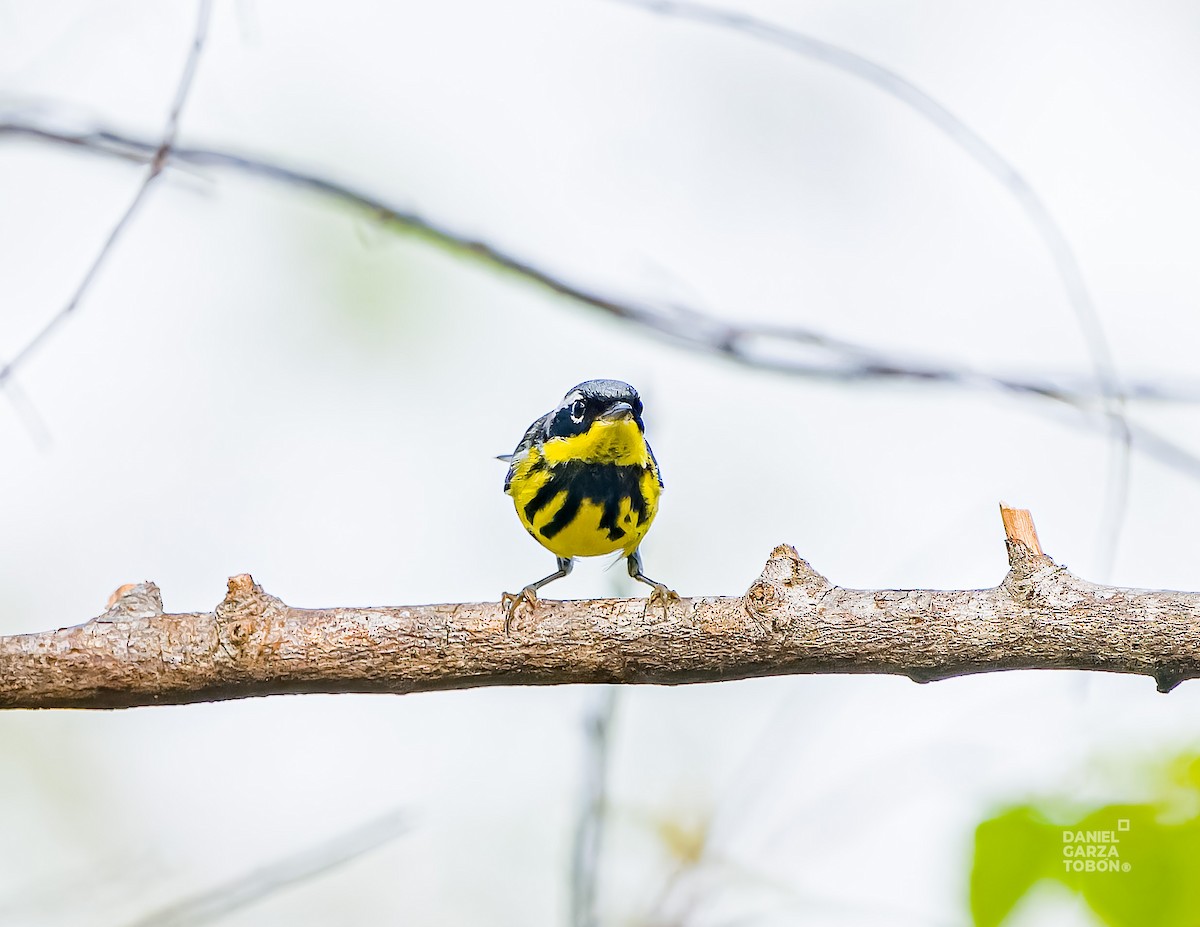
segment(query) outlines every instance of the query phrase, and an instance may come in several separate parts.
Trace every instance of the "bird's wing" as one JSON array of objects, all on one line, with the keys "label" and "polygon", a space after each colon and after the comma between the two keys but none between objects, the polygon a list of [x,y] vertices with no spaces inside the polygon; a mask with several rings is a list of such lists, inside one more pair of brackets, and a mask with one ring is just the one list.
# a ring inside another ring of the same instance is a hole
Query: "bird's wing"
[{"label": "bird's wing", "polygon": [[511,455],[503,455],[498,459],[507,460],[510,464],[504,483],[504,491],[508,493],[516,468],[539,437],[544,434],[545,427],[553,413],[548,413],[532,423]]},{"label": "bird's wing", "polygon": [[660,490],[665,488],[660,468],[651,447],[647,441],[646,445],[647,451],[653,466],[654,471],[659,485]]}]

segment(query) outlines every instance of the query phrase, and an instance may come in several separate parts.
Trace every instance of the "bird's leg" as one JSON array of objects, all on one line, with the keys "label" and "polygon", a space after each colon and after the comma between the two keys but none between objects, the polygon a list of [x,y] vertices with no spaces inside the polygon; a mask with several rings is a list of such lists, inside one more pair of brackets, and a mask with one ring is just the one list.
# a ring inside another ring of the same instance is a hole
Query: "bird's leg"
[{"label": "bird's leg", "polygon": [[670,601],[680,601],[680,596],[665,585],[645,575],[642,571],[642,565],[639,552],[636,550],[631,554],[627,556],[628,573],[633,579],[653,587],[653,591],[648,598],[647,602],[648,606],[657,603],[663,608],[665,618]]},{"label": "bird's leg", "polygon": [[571,572],[573,565],[573,559],[558,557],[556,562],[559,570],[533,583],[527,585],[516,595],[506,592],[502,593],[501,607],[506,609],[506,615],[504,628],[506,636],[510,633],[512,620],[519,605],[524,602],[531,608],[535,607],[538,600],[537,591],[546,584],[565,577]]}]

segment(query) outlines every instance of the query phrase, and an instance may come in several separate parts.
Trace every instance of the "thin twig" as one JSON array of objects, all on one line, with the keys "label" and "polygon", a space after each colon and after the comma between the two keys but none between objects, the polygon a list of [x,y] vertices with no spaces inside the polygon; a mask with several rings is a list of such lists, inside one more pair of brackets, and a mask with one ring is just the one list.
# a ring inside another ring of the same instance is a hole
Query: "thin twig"
[{"label": "thin twig", "polygon": [[588,707],[584,720],[584,760],[582,773],[583,785],[574,843],[571,873],[571,927],[596,927],[599,921],[596,903],[606,817],[608,808],[608,764],[617,694],[616,687],[603,687],[596,693],[595,702]]},{"label": "thin twig", "polygon": [[45,341],[56,328],[77,309],[87,293],[101,268],[144,201],[151,187],[163,171],[169,159],[176,139],[181,114],[190,92],[206,38],[211,12],[211,0],[198,0],[196,22],[189,49],[160,140],[155,148],[145,175],[134,196],[108,235],[71,297],[0,370],[0,389],[4,386],[14,373]]},{"label": "thin twig", "polygon": [[15,378],[10,378],[7,384],[7,393],[10,404],[19,419],[25,427],[32,440],[35,447],[40,450],[45,450],[53,443],[50,431],[39,411],[19,385]]},{"label": "thin twig", "polygon": [[737,32],[833,67],[865,81],[910,107],[940,130],[1000,183],[1014,198],[1044,242],[1059,275],[1091,355],[1097,380],[1104,385],[1105,396],[1120,397],[1121,389],[1108,341],[1077,261],[1064,232],[1030,182],[985,139],[935,98],[895,71],[850,50],[748,14],[684,0],[606,0],[673,18],[688,20]]},{"label": "thin twig", "polygon": [[[660,337],[690,349],[724,357],[743,365],[815,380],[849,383],[894,380],[1008,392],[1053,400],[1085,412],[1104,396],[1088,382],[1067,376],[1012,376],[901,356],[806,328],[731,322],[682,305],[663,306],[611,296],[578,284],[500,246],[460,232],[408,209],[389,203],[382,197],[314,173],[294,169],[272,161],[211,148],[175,146],[169,155],[173,164],[231,170],[310,190],[362,209],[373,218],[428,240],[443,248],[515,274],[567,298],[645,328]],[[18,115],[0,116],[0,133],[65,145],[116,159],[149,161],[157,147],[144,139],[107,127],[67,132]],[[1125,391],[1130,400],[1187,403],[1200,402],[1200,382],[1181,379],[1171,382],[1159,379],[1131,381]]]},{"label": "thin twig", "polygon": [[394,810],[320,844],[271,863],[213,888],[171,904],[132,922],[128,927],[198,927],[218,921],[230,914],[253,905],[291,886],[308,881],[347,863],[394,840],[409,829],[408,816],[401,811]]},{"label": "thin twig", "polygon": [[[494,244],[455,231],[413,211],[388,203],[384,198],[322,176],[266,160],[211,148],[175,146],[170,153],[171,164],[230,170],[312,191],[363,210],[376,220],[423,238],[439,247],[511,273],[569,299],[641,327],[674,344],[750,367],[802,378],[843,384],[898,381],[996,391],[1051,400],[1043,409],[1068,408],[1074,413],[1068,421],[1109,432],[1112,420],[1094,404],[1103,397],[1090,382],[1064,377],[1015,377],[896,356],[811,329],[773,325],[745,325],[721,319],[684,306],[663,307],[606,295],[582,286]],[[155,143],[106,127],[68,132],[18,115],[0,116],[0,134],[58,144],[120,160],[149,162],[157,149]],[[1200,479],[1200,457],[1144,425],[1128,423],[1138,450],[1193,478]],[[1132,400],[1185,403],[1200,402],[1200,382],[1181,380],[1127,381],[1124,394]],[[797,352],[812,349],[815,359]]]}]

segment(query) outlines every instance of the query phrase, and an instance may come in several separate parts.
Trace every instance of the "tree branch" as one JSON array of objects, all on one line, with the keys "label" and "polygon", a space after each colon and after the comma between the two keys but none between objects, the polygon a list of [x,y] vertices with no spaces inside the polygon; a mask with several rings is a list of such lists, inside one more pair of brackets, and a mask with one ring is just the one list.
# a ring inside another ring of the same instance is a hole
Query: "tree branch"
[{"label": "tree branch", "polygon": [[981,672],[1015,669],[1085,669],[1151,675],[1162,692],[1200,674],[1200,593],[1123,589],[1085,582],[1029,547],[1018,532],[1007,537],[1010,570],[998,587],[978,590],[857,590],[834,586],[785,544],[775,548],[763,572],[743,597],[687,598],[663,610],[639,598],[541,602],[534,611],[521,611],[510,636],[504,634],[505,614],[497,602],[399,607],[299,609],[266,593],[246,574],[230,578],[226,597],[213,612],[165,614],[158,588],[150,582],[121,588],[106,613],[78,627],[0,638],[0,708],[111,708],[312,692],[403,693],[494,685],[546,685],[579,683],[678,684],[801,673],[890,673],[924,682]]}]

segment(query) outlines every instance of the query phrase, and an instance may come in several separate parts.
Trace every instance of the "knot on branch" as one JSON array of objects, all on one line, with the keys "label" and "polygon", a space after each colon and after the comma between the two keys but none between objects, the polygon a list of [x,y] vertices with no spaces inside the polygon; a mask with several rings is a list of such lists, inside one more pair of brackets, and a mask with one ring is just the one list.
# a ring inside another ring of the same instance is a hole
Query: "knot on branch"
[{"label": "knot on branch", "polygon": [[1049,557],[1044,554],[1029,510],[1012,508],[1001,503],[1001,512],[1006,538],[1006,547],[1010,569],[1001,586],[1015,602],[1023,606],[1037,605],[1048,608],[1074,604],[1086,591],[1083,583]]},{"label": "knot on branch", "polygon": [[1018,555],[1014,557],[1011,553],[1014,542],[1010,543],[1010,570],[1000,585],[1015,602],[1023,606],[1038,605],[1047,607],[1059,604],[1069,604],[1078,599],[1081,593],[1079,580],[1048,556],[1043,554],[1034,554],[1018,544]]},{"label": "knot on branch", "polygon": [[277,598],[266,594],[260,585],[255,582],[250,574],[239,574],[227,579],[227,594],[215,610],[218,619],[233,620],[239,617],[258,617],[264,614],[267,610],[280,602]]},{"label": "knot on branch", "polygon": [[124,584],[112,593],[108,600],[106,612],[97,620],[110,622],[124,620],[155,617],[163,614],[163,604],[160,589],[153,582],[146,581],[138,584]]},{"label": "knot on branch", "polygon": [[1156,682],[1157,692],[1164,694],[1169,693],[1183,681],[1187,678],[1187,671],[1184,667],[1160,665],[1153,674]]},{"label": "knot on branch", "polygon": [[760,576],[742,598],[746,609],[760,623],[768,626],[773,630],[778,630],[790,622],[789,613],[797,606],[812,605],[835,587],[799,555],[791,545],[781,544],[774,549]]},{"label": "knot on branch", "polygon": [[1033,574],[1048,563],[1053,565],[1054,561],[1047,555],[1036,549],[1032,549],[1021,540],[1009,538],[1005,541],[1009,565],[1011,570],[1025,574]]},{"label": "knot on branch", "polygon": [[228,648],[239,649],[245,646],[257,633],[261,634],[267,618],[285,607],[281,600],[268,594],[255,582],[250,574],[239,574],[228,579],[227,592],[225,597],[215,610],[221,641]]}]

